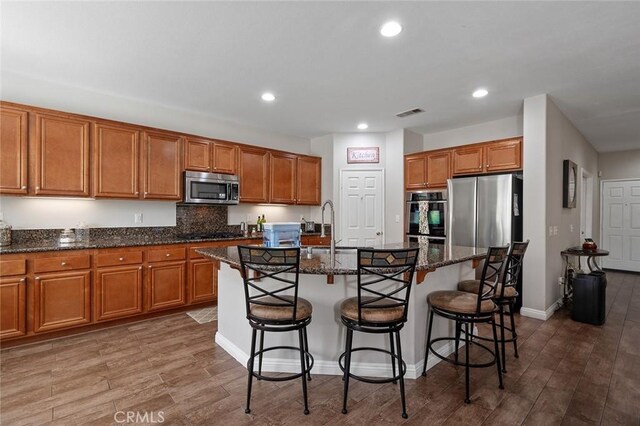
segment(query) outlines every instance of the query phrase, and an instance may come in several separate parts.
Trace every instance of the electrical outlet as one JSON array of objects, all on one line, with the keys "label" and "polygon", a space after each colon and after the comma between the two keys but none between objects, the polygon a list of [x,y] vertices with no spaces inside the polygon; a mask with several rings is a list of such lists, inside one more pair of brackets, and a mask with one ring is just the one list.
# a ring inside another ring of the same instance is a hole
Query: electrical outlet
[{"label": "electrical outlet", "polygon": [[549,236],[553,236],[553,227],[551,226],[549,226]]},{"label": "electrical outlet", "polygon": [[143,222],[143,214],[141,213],[135,213],[134,216],[134,222],[137,224],[142,224]]},{"label": "electrical outlet", "polygon": [[558,226],[553,226],[553,234],[554,236],[558,235]]},{"label": "electrical outlet", "polygon": [[570,224],[570,232],[572,233],[574,232],[574,228],[573,224]]},{"label": "electrical outlet", "polygon": [[559,278],[558,276],[558,285],[563,286],[564,284],[564,279],[565,281],[564,277],[560,276]]},{"label": "electrical outlet", "polygon": [[399,223],[400,221],[400,215],[395,215],[395,223]]}]

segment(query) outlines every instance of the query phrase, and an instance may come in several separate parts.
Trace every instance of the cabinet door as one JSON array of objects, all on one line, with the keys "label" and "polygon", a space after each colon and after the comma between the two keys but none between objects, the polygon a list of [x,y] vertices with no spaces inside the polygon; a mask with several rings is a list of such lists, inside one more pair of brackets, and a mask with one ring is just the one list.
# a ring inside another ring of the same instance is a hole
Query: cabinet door
[{"label": "cabinet door", "polygon": [[313,157],[299,156],[297,162],[296,191],[296,203],[302,205],[320,205],[321,199],[321,158]]},{"label": "cabinet door", "polygon": [[272,153],[270,161],[270,201],[274,203],[291,204],[295,204],[296,198],[296,176],[297,156],[280,153]]},{"label": "cabinet door", "polygon": [[130,266],[126,267],[98,268],[96,272],[94,287],[95,291],[94,298],[94,312],[96,321],[100,321],[130,316],[141,313],[143,310],[142,299],[142,266]]},{"label": "cabinet door", "polygon": [[453,174],[473,174],[482,173],[484,169],[483,166],[483,147],[479,145],[475,146],[458,148],[453,149]]},{"label": "cabinet door", "polygon": [[233,174],[237,174],[237,150],[236,146],[216,142],[211,145],[213,170],[216,173]]},{"label": "cabinet door", "polygon": [[185,290],[185,269],[186,261],[176,262],[156,263],[148,266],[148,271],[146,285],[146,305],[148,311],[152,311],[166,309],[181,306],[186,303]]},{"label": "cabinet door", "polygon": [[443,187],[446,188],[447,184],[447,179],[451,178],[451,170],[450,166],[451,160],[451,154],[448,150],[444,152],[438,152],[430,154],[427,154],[427,186],[430,188],[439,188]]},{"label": "cabinet door", "polygon": [[0,113],[0,193],[9,194],[27,194],[27,156],[28,112],[10,108],[2,107]]},{"label": "cabinet door", "polygon": [[142,156],[143,170],[143,185],[144,189],[143,198],[148,199],[160,199],[181,200],[181,195],[182,166],[181,153],[182,138],[177,135],[160,132],[145,132],[143,138]]},{"label": "cabinet door", "polygon": [[426,188],[427,178],[426,167],[426,157],[423,152],[421,154],[406,156],[405,159],[405,189],[421,189]]},{"label": "cabinet door", "polygon": [[91,305],[90,290],[91,284],[90,271],[83,271],[79,272],[71,272],[44,274],[35,278],[34,293],[34,332],[41,332],[62,329],[89,323],[91,322]]},{"label": "cabinet door", "polygon": [[488,172],[514,170],[518,170],[522,168],[522,139],[518,138],[491,143],[485,146],[486,171]]},{"label": "cabinet door", "polygon": [[21,336],[25,335],[26,331],[25,325],[26,315],[26,286],[24,277],[0,280],[0,338],[7,338]]},{"label": "cabinet door", "polygon": [[139,130],[132,128],[108,124],[96,123],[94,127],[93,148],[93,170],[94,196],[108,198],[139,198],[139,173],[138,169],[139,159]]},{"label": "cabinet door", "polygon": [[44,195],[89,196],[90,187],[89,182],[89,137],[90,121],[63,116],[36,114],[35,151],[35,194]]},{"label": "cabinet door", "polygon": [[240,202],[265,203],[269,202],[269,151],[261,149],[245,147],[244,146],[239,148],[239,169],[240,191]]},{"label": "cabinet door", "polygon": [[217,296],[217,276],[219,268],[219,262],[207,259],[195,260],[189,262],[189,295],[190,303],[197,303],[209,301],[215,301]]},{"label": "cabinet door", "polygon": [[211,151],[210,146],[211,144],[208,140],[192,138],[185,138],[184,149],[185,169],[194,171],[211,172]]}]

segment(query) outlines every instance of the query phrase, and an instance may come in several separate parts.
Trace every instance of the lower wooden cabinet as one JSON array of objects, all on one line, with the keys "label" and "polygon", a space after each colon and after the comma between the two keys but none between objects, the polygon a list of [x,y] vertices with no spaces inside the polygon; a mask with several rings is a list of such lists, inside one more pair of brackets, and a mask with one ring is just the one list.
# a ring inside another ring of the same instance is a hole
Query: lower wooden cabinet
[{"label": "lower wooden cabinet", "polygon": [[143,312],[143,295],[142,266],[125,266],[123,267],[99,268],[96,272],[94,283],[94,316],[96,321],[103,321],[135,315]]},{"label": "lower wooden cabinet", "polygon": [[26,279],[23,277],[9,278],[0,280],[0,338],[20,337],[26,334],[26,303],[25,299],[26,293]]},{"label": "lower wooden cabinet", "polygon": [[189,299],[190,303],[197,303],[211,301],[217,300],[217,272],[219,269],[219,262],[206,259],[199,259],[189,261]]},{"label": "lower wooden cabinet", "polygon": [[148,311],[155,311],[177,307],[186,304],[185,279],[185,275],[186,261],[178,262],[165,262],[148,265],[148,270],[146,282],[146,306]]},{"label": "lower wooden cabinet", "polygon": [[43,274],[35,278],[34,289],[34,333],[62,329],[90,323],[91,319],[91,271],[86,271],[68,272]]}]

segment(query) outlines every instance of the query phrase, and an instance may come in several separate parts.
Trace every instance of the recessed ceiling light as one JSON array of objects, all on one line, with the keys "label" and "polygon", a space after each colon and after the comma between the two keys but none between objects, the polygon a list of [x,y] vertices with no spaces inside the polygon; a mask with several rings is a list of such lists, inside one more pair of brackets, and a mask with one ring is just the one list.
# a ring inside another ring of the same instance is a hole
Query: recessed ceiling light
[{"label": "recessed ceiling light", "polygon": [[386,37],[393,37],[398,35],[402,30],[402,26],[397,22],[393,21],[389,21],[382,26],[380,30],[381,35],[382,35]]},{"label": "recessed ceiling light", "polygon": [[485,88],[480,88],[473,92],[472,96],[475,98],[480,98],[484,97],[488,94],[488,90],[484,89]]},{"label": "recessed ceiling light", "polygon": [[266,92],[261,95],[262,100],[269,102],[274,101],[275,99],[275,95],[269,92]]},{"label": "recessed ceiling light", "polygon": [[366,130],[368,128],[368,124],[366,123],[359,123],[357,126],[358,129],[361,130]]}]

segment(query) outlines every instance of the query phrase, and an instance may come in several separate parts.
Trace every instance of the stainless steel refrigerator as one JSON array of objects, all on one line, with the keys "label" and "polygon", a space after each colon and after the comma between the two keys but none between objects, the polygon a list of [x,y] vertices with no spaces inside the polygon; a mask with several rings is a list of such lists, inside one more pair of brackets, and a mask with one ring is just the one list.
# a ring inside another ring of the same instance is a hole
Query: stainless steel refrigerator
[{"label": "stainless steel refrigerator", "polygon": [[472,177],[453,178],[448,180],[448,211],[447,236],[452,244],[456,245],[478,247],[487,247],[508,244],[522,239],[522,176],[518,174],[503,174]]},{"label": "stainless steel refrigerator", "polygon": [[[452,245],[458,245],[484,248],[509,244],[515,241],[522,241],[522,174],[512,174],[490,175],[483,176],[454,178],[448,180],[448,203],[447,238]],[[522,306],[522,284],[520,276],[516,286],[519,295],[515,304],[516,310]]]}]

